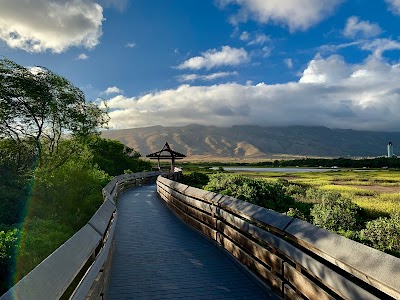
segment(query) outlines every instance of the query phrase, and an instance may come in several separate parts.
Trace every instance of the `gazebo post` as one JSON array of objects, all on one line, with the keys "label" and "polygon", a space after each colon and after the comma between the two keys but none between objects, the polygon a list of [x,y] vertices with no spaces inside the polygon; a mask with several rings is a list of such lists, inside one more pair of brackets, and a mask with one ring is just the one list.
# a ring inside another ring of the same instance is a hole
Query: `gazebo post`
[{"label": "gazebo post", "polygon": [[171,162],[171,172],[174,172],[175,166],[175,160],[173,156],[172,155]]}]

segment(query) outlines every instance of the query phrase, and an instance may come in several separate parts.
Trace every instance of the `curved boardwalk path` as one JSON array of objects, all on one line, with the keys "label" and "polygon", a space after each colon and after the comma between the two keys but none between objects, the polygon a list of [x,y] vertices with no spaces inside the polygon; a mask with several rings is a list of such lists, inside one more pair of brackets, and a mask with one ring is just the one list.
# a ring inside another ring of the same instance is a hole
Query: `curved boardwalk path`
[{"label": "curved boardwalk path", "polygon": [[118,219],[115,238],[115,249],[111,267],[108,291],[106,299],[251,299],[280,299],[270,290],[262,286],[241,266],[236,263],[214,243],[184,223],[172,213],[163,201],[158,197],[155,184],[128,190],[119,197],[118,204]]}]

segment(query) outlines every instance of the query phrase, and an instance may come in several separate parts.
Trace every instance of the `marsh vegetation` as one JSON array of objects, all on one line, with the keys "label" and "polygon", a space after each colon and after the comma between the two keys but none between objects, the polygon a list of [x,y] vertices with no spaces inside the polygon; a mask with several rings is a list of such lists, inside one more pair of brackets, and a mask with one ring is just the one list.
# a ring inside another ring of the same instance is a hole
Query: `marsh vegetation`
[{"label": "marsh vegetation", "polygon": [[183,180],[188,184],[192,181],[198,187],[225,195],[229,195],[309,222],[315,225],[345,236],[396,256],[400,256],[400,172],[387,170],[354,170],[313,173],[242,172],[228,173],[222,169],[212,170],[203,167],[187,172]]}]

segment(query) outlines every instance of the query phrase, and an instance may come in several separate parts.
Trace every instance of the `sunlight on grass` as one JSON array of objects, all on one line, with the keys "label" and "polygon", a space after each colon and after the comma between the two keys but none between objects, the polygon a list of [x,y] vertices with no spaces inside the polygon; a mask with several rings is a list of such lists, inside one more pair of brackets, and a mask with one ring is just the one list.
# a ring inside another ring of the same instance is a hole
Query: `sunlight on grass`
[{"label": "sunlight on grass", "polygon": [[[375,198],[367,197],[357,197],[351,200],[361,207],[370,211],[378,213],[390,214],[395,213],[400,213],[400,194],[396,194],[396,197],[390,197],[394,194],[382,194]],[[391,198],[393,200],[387,200]]]},{"label": "sunlight on grass", "polygon": [[348,198],[352,198],[355,196],[375,196],[379,193],[373,191],[361,189],[356,188],[348,186],[332,185],[325,185],[319,187],[324,190],[335,191],[340,193],[343,195],[351,196]]},{"label": "sunlight on grass", "polygon": [[[304,173],[286,173],[258,172],[255,174],[251,172],[242,172],[239,174],[260,178],[269,181],[275,181],[281,178],[286,178],[289,182],[319,188],[323,190],[337,192],[350,199],[361,207],[367,210],[369,214],[378,217],[382,215],[387,215],[396,212],[400,213],[400,171],[376,170],[357,170],[349,171],[343,170],[343,171],[316,173],[312,172]],[[386,188],[393,188],[391,193],[387,193]],[[399,192],[396,192],[396,187],[399,187]],[[354,186],[359,186],[364,188],[358,188]]]},{"label": "sunlight on grass", "polygon": [[323,179],[306,179],[300,178],[302,179],[298,179],[288,180],[291,182],[300,184],[304,184],[312,186],[322,186],[327,185],[331,183],[329,180]]}]

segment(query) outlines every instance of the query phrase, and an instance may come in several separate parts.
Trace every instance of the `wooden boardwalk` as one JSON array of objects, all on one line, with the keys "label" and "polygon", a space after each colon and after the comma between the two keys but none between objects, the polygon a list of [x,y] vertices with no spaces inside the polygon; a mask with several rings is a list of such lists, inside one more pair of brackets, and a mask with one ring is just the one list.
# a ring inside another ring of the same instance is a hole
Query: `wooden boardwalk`
[{"label": "wooden boardwalk", "polygon": [[216,244],[185,224],[173,214],[157,194],[155,185],[151,185],[128,190],[119,197],[118,204],[118,221],[116,229],[115,242],[116,246],[112,262],[108,289],[105,299],[253,299],[280,299],[276,294],[261,284],[240,265],[235,262]]}]

